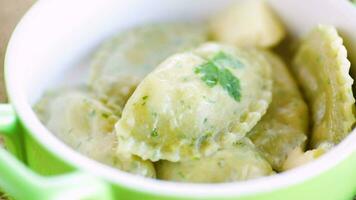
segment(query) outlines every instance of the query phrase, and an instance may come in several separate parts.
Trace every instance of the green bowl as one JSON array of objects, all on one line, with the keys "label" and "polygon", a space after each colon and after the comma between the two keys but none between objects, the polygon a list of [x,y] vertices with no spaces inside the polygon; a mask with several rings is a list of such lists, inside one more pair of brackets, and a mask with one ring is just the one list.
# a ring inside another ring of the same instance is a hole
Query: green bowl
[{"label": "green bowl", "polygon": [[[93,51],[103,40],[116,32],[138,24],[159,21],[186,20],[202,20],[228,5],[234,0],[152,0],[148,1],[140,0],[101,0],[96,1],[78,0],[74,1],[63,0],[61,1],[38,1],[23,18],[13,34],[7,50],[5,65],[5,75],[10,104],[0,106],[0,131],[5,137],[6,148],[12,153],[0,149],[0,187],[16,199],[130,199],[134,200],[143,199],[150,200],[207,199],[266,200],[287,199],[291,200],[310,199],[336,200],[351,199],[356,193],[356,135],[355,131],[339,145],[316,161],[286,172],[272,176],[243,182],[216,184],[196,184],[165,182],[137,176],[116,170],[87,158],[74,151],[61,142],[42,125],[30,107],[46,89],[54,86],[83,82],[87,71],[87,59]],[[311,28],[319,23],[335,25],[340,31],[345,40],[352,63],[356,65],[356,10],[349,1],[333,1],[317,0],[301,2],[294,0],[269,0],[271,5],[283,20],[291,35],[291,40],[297,38]],[[356,71],[352,71],[355,78]]]}]

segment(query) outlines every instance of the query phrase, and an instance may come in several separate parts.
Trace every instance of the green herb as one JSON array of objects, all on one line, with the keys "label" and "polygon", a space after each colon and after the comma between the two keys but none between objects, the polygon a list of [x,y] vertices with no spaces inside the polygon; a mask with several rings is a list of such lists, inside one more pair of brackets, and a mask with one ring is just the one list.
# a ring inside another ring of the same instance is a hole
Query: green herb
[{"label": "green herb", "polygon": [[157,128],[154,128],[151,132],[151,137],[157,137],[158,135],[158,133]]},{"label": "green herb", "polygon": [[208,120],[209,119],[205,118],[204,119],[203,123],[205,124]]},{"label": "green herb", "polygon": [[211,136],[210,133],[206,133],[205,135],[199,137],[197,140],[196,146],[199,147],[201,147],[204,142],[206,142],[207,139]]},{"label": "green herb", "polygon": [[246,143],[242,142],[244,141],[238,140],[234,142],[233,141],[233,145],[242,147],[246,146]]},{"label": "green herb", "polygon": [[108,118],[109,116],[110,115],[106,113],[102,113],[101,116],[104,118]]},{"label": "green herb", "polygon": [[233,59],[232,56],[229,55],[221,51],[222,52],[219,52],[214,56],[212,60],[214,63],[215,64],[222,67],[226,67],[239,68],[243,67],[243,63],[240,61],[236,59]]},{"label": "green herb", "polygon": [[185,101],[184,100],[180,100],[180,102],[183,106],[185,103]]},{"label": "green herb", "polygon": [[240,80],[232,74],[228,67],[234,68],[242,66],[242,63],[232,58],[225,53],[219,52],[210,60],[195,68],[194,72],[201,75],[201,80],[205,82],[207,86],[212,87],[216,86],[218,84],[225,90],[228,92],[229,96],[231,96],[234,100],[239,102],[241,99],[241,91]]},{"label": "green herb", "polygon": [[206,62],[208,63],[205,63],[196,68],[194,72],[197,74],[201,74],[202,75],[201,79],[210,87],[212,87],[216,85],[218,83],[219,79],[219,68],[211,62]]},{"label": "green herb", "polygon": [[147,94],[146,96],[143,96],[142,98],[143,102],[142,105],[143,107],[146,103],[146,101],[148,98]]},{"label": "green herb", "polygon": [[221,86],[228,92],[230,96],[234,98],[236,101],[240,101],[241,99],[241,91],[240,93],[241,88],[239,79],[234,76],[229,70],[225,68],[220,71],[220,77],[219,81]]}]

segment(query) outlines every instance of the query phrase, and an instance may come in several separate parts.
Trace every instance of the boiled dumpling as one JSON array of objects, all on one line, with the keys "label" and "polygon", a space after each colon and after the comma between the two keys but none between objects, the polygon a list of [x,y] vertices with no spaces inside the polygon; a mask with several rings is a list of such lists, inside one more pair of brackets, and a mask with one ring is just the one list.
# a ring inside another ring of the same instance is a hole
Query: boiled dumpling
[{"label": "boiled dumpling", "polygon": [[291,152],[296,148],[303,150],[307,139],[306,134],[308,130],[308,109],[297,86],[295,81],[289,72],[282,60],[272,53],[260,51],[265,54],[271,64],[273,81],[272,101],[266,113],[254,128],[248,134],[249,137],[265,157],[271,164],[275,170],[281,171],[283,163]]},{"label": "boiled dumpling", "polygon": [[330,26],[319,25],[311,31],[301,44],[297,52],[293,62],[293,69],[299,82],[301,85],[311,109],[311,119],[313,124],[311,136],[311,147],[316,148],[322,145],[329,144],[333,145],[337,144],[349,134],[355,121],[354,110],[355,112],[355,100],[352,91],[352,87],[353,79],[349,76],[350,63],[347,58],[347,52],[343,44],[343,40],[338,34],[335,28]]},{"label": "boiled dumpling", "polygon": [[199,24],[177,23],[172,23],[168,24],[164,24],[146,25],[131,29],[120,34],[104,44],[97,52],[92,62],[89,85],[105,104],[111,108],[119,115],[126,101],[143,77],[150,72],[162,61],[169,56],[175,53],[193,48],[207,40],[207,33],[203,25]]},{"label": "boiled dumpling", "polygon": [[330,147],[320,147],[316,149],[314,149],[308,150],[304,152],[301,148],[298,147],[291,151],[282,166],[282,171],[284,171],[292,169],[303,165],[315,160],[316,159],[323,155],[329,150],[330,150]]},{"label": "boiled dumpling", "polygon": [[41,120],[46,126],[50,130],[59,138],[68,145],[82,154],[87,156],[100,162],[132,173],[150,177],[155,177],[155,171],[152,163],[148,161],[144,161],[137,156],[133,156],[124,152],[116,153],[117,137],[113,131],[114,125],[118,119],[113,112],[100,102],[92,97],[92,95],[85,91],[73,90],[60,90],[44,96],[36,105],[35,109]]},{"label": "boiled dumpling", "polygon": [[272,83],[270,70],[270,66],[265,57],[255,50],[243,50],[229,46],[211,43],[207,43],[192,51],[175,55],[169,58],[159,65],[157,69],[151,73],[142,81],[128,101],[123,111],[122,117],[116,125],[116,132],[119,138],[119,147],[143,158],[155,161],[162,159],[173,161],[203,157],[213,153],[223,146],[227,146],[241,138],[254,126],[266,111],[271,98]]},{"label": "boiled dumpling", "polygon": [[157,176],[159,179],[183,182],[198,182],[209,183],[228,182],[244,180],[270,175],[274,173],[271,166],[259,153],[255,146],[247,138],[243,138],[231,147],[217,151],[211,156],[199,159],[195,159],[188,161],[177,162],[177,163],[166,161],[160,161],[156,164]]},{"label": "boiled dumpling", "polygon": [[285,37],[286,33],[282,24],[276,15],[264,0],[241,0],[227,9],[223,11],[211,20],[211,30],[213,38],[219,41],[239,46],[258,47],[271,47],[277,44]]}]

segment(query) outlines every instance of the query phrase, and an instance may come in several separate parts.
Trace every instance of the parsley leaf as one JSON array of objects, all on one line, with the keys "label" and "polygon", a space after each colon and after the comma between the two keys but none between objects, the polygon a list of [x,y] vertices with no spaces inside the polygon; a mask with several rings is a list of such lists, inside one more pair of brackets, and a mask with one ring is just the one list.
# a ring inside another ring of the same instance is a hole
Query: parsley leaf
[{"label": "parsley leaf", "polygon": [[232,74],[228,67],[234,68],[238,68],[243,66],[241,62],[224,53],[225,52],[219,52],[211,59],[199,66],[194,69],[194,72],[201,75],[201,80],[205,82],[209,87],[213,87],[218,84],[225,90],[228,92],[229,96],[231,96],[234,100],[239,102],[241,99],[241,91],[240,80]]},{"label": "parsley leaf", "polygon": [[240,101],[241,99],[241,95],[240,91],[241,89],[240,84],[240,80],[235,77],[228,69],[225,68],[220,70],[219,81],[220,84],[227,92],[228,90],[228,94],[237,101]]},{"label": "parsley leaf", "polygon": [[202,79],[209,87],[211,87],[215,86],[218,82],[219,78],[219,70],[216,65],[215,65],[211,62],[207,62],[197,67],[194,72],[197,74],[202,74],[201,80]]},{"label": "parsley leaf", "polygon": [[239,68],[243,67],[243,63],[237,59],[231,58],[233,57],[229,55],[221,51],[220,51],[212,58],[212,62],[218,66],[225,67]]}]

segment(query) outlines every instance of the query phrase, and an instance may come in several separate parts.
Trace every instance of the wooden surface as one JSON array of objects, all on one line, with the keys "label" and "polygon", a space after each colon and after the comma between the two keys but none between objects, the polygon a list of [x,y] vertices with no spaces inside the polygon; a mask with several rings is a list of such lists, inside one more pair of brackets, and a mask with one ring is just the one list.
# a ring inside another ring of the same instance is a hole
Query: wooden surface
[{"label": "wooden surface", "polygon": [[[17,23],[26,11],[32,5],[35,0],[0,0],[0,103],[7,102],[3,76],[4,56],[6,49],[7,44],[10,36]],[[12,199],[7,197],[7,195],[0,192],[0,200],[5,200]],[[0,148],[2,142],[0,137]]]},{"label": "wooden surface", "polygon": [[3,78],[3,70],[4,56],[6,49],[7,43],[10,36],[18,21],[33,3],[36,0],[0,0],[0,102],[2,103],[6,101],[6,95],[4,83]]}]

